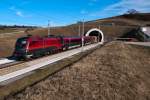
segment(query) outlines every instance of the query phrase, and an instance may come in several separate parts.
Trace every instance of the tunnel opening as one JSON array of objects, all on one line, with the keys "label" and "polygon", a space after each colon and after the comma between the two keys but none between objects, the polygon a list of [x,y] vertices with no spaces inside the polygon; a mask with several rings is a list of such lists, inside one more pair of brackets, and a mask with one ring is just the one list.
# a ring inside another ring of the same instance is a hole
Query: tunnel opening
[{"label": "tunnel opening", "polygon": [[99,43],[100,41],[101,43],[102,37],[101,33],[100,35],[98,31],[93,31],[88,35],[91,36],[96,36]]},{"label": "tunnel opening", "polygon": [[96,36],[97,38],[98,42],[103,43],[104,41],[104,36],[102,31],[96,28],[90,30],[84,35],[89,36]]}]

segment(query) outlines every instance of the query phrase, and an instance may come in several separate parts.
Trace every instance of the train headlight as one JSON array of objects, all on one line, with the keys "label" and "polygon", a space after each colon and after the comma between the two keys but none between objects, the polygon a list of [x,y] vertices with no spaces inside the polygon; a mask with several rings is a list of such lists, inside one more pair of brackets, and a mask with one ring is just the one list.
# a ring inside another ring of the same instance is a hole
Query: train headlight
[{"label": "train headlight", "polygon": [[27,42],[26,41],[22,41],[22,44],[26,44]]}]

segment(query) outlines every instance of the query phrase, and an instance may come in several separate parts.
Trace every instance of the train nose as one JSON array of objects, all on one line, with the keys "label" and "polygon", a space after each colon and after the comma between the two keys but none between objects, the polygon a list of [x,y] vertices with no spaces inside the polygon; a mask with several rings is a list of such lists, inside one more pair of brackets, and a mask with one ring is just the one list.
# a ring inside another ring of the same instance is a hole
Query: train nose
[{"label": "train nose", "polygon": [[24,55],[24,52],[19,50],[16,50],[16,52],[15,50],[13,54],[15,57],[19,57]]},{"label": "train nose", "polygon": [[16,56],[21,56],[21,53],[17,51],[16,50],[13,54],[13,56],[18,57]]}]

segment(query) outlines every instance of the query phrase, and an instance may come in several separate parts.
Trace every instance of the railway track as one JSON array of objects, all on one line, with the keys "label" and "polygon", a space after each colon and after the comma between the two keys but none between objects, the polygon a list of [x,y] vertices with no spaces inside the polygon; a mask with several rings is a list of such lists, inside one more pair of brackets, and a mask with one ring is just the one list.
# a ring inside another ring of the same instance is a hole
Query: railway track
[{"label": "railway track", "polygon": [[[9,60],[8,59],[6,60],[6,58],[4,58],[3,59],[2,58],[0,59],[0,69],[7,68],[7,67],[10,67],[18,64],[24,63],[29,61],[34,61],[34,60],[40,59],[57,54],[58,53],[66,52],[66,50],[65,51],[61,51],[61,52],[55,52],[56,53],[48,54],[49,55],[42,56],[38,58],[31,59],[27,61],[16,61],[15,59],[14,60]],[[72,47],[72,48],[69,48],[69,50],[67,50],[67,51],[69,51],[74,49],[81,48],[80,46],[77,46],[77,47]],[[106,41],[103,43],[103,45],[107,44],[109,41],[106,42]],[[85,46],[88,46],[89,44],[86,44]],[[4,62],[2,63],[2,62]],[[5,61],[4,61],[5,60]]]},{"label": "railway track", "polygon": [[[53,55],[40,58],[30,61],[22,63],[12,66],[3,69],[7,69],[9,71],[13,68],[20,67],[20,69],[14,70],[10,71],[12,72],[7,72],[3,74],[0,73],[0,91],[6,90],[3,95],[3,92],[0,92],[0,96],[2,96],[2,98],[14,93],[18,92],[24,88],[37,82],[45,78],[46,76],[57,72],[64,68],[66,66],[68,66],[72,61],[72,63],[77,61],[89,53],[96,48],[102,46],[99,44],[91,44],[93,45],[84,46],[86,47],[74,49],[59,53],[60,54],[53,54]],[[16,85],[17,83],[17,87]]]},{"label": "railway track", "polygon": [[[0,59],[0,69],[1,69],[13,66],[18,64],[25,63],[26,62],[35,60],[43,58],[49,56],[56,54],[57,53],[53,53],[53,54],[46,55],[35,59],[30,59],[26,61],[21,61],[13,60],[9,60],[5,58],[6,59]],[[63,52],[64,52],[64,51],[63,50]]]},{"label": "railway track", "polygon": [[[10,67],[17,65],[22,64],[26,62],[30,62],[35,60],[44,58],[52,55],[56,54],[55,52],[54,54],[50,54],[45,56],[34,59],[32,59],[25,61],[16,61],[8,63],[9,62],[2,64],[0,64],[0,69],[2,69]],[[63,50],[63,52],[64,52],[64,51]]]},{"label": "railway track", "polygon": [[[76,48],[78,49],[73,49],[63,52],[56,54],[50,55],[52,56],[47,56],[40,58],[29,61],[23,62],[17,62],[12,64],[12,62],[9,67],[9,64],[2,67],[4,68],[0,69],[0,82],[4,81],[10,78],[13,78],[13,76],[15,77],[26,73],[37,69],[47,65],[55,62],[65,58],[68,57],[69,57],[76,54],[83,51],[82,50],[82,48]],[[98,45],[99,44],[93,44],[91,45],[85,46],[83,49],[86,50],[94,47]],[[7,77],[5,80],[6,75]],[[5,71],[6,70],[8,71]]]},{"label": "railway track", "polygon": [[8,63],[0,65],[0,69],[6,68],[12,66],[19,64],[24,63],[24,61],[14,61],[16,62]]},{"label": "railway track", "polygon": [[6,58],[2,58],[4,59],[0,59],[0,66],[5,64],[15,62],[15,60],[10,60]]},{"label": "railway track", "polygon": [[[54,52],[56,53],[49,54],[35,59],[31,59],[26,61],[21,61],[11,60],[1,59],[0,62],[0,69],[6,68],[9,67],[20,64],[27,62],[29,62],[40,59],[50,56],[54,55],[59,52]],[[81,46],[78,46],[74,47],[68,49],[70,50],[67,50],[67,51],[72,50],[80,47]],[[67,52],[65,51],[61,51],[61,52],[58,53]],[[85,44],[85,46],[86,46],[86,45]],[[5,61],[4,62],[4,60],[5,60]]]}]

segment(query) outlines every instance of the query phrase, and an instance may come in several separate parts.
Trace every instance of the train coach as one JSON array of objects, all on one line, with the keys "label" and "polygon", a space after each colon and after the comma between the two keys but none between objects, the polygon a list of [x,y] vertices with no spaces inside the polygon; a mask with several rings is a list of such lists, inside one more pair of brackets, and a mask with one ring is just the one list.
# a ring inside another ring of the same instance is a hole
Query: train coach
[{"label": "train coach", "polygon": [[[65,50],[67,50],[71,48],[78,47],[82,46],[82,37],[72,37],[56,36],[41,37],[35,36],[26,36],[28,37],[23,37],[19,38],[16,42],[15,50],[13,54],[13,56],[20,60],[21,59],[38,58],[38,57],[54,53],[59,52]],[[84,42],[83,40],[84,45],[88,44],[95,43],[97,38],[93,36],[86,36],[88,37],[83,37]]]}]

